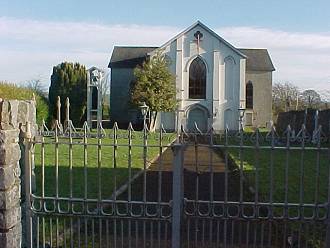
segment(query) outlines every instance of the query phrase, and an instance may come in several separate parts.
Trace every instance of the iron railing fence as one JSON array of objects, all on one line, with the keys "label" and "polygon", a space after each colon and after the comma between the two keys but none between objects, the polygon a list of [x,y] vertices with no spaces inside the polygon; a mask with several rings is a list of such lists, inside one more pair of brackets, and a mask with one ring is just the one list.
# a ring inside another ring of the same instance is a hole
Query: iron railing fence
[{"label": "iron railing fence", "polygon": [[[195,167],[193,173],[183,172],[185,183],[185,194],[183,206],[183,234],[182,238],[187,247],[259,247],[330,247],[329,240],[328,223],[329,219],[329,172],[330,158],[329,139],[323,134],[321,126],[310,135],[303,125],[301,130],[295,134],[289,127],[281,136],[276,133],[275,126],[265,133],[257,129],[253,133],[237,132],[231,132],[227,129],[224,133],[216,134],[211,130],[203,135],[197,128],[194,134],[183,133],[182,138],[186,151],[191,150],[195,153],[193,162]],[[216,162],[214,150],[223,157],[223,163]],[[208,159],[205,163],[201,157],[208,147]],[[203,163],[208,167],[203,169]]]},{"label": "iron railing fence", "polygon": [[[196,131],[188,132],[182,128],[179,135],[165,132],[162,128],[154,134],[145,126],[141,132],[136,132],[130,124],[127,131],[119,130],[116,124],[112,130],[104,130],[100,124],[94,132],[85,123],[82,129],[75,128],[69,119],[66,125],[56,124],[52,131],[43,124],[35,138],[26,135],[26,189],[30,218],[27,228],[29,247],[303,247],[330,247],[329,203],[330,199],[330,158],[329,137],[324,136],[320,126],[310,135],[303,126],[300,132],[294,133],[289,127],[283,135],[277,134],[274,127],[264,133],[259,129],[249,133],[226,130],[221,133],[214,132],[212,128],[206,133],[202,133],[196,124]],[[33,187],[33,174],[35,174],[35,187]]]}]

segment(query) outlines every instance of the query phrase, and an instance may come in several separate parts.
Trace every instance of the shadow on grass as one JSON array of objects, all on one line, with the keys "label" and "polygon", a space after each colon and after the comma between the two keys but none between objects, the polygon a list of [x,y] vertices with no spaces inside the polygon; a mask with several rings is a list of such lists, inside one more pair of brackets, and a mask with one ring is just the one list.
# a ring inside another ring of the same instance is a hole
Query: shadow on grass
[{"label": "shadow on grass", "polygon": [[[142,169],[132,168],[131,171],[127,168],[120,167],[115,169],[113,168],[103,167],[99,169],[94,167],[87,167],[85,170],[84,167],[73,167],[71,171],[69,167],[58,166],[58,180],[56,176],[56,167],[53,165],[46,165],[44,168],[44,190],[45,196],[56,196],[57,191],[59,197],[70,197],[70,193],[72,192],[72,197],[77,198],[84,198],[85,196],[89,199],[97,199],[100,193],[102,199],[110,199],[113,193],[117,189],[127,181],[129,177],[129,172],[132,176]],[[38,165],[35,169],[36,181],[36,195],[41,197],[42,189],[42,168]]]}]

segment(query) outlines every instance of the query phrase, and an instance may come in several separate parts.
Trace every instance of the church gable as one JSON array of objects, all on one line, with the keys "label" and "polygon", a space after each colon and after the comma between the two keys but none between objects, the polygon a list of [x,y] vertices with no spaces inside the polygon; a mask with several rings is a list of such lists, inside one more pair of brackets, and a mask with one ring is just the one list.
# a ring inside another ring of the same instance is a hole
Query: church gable
[{"label": "church gable", "polygon": [[[216,49],[222,49],[224,48],[230,50],[241,58],[247,58],[244,54],[229,43],[205,25],[199,21],[198,21],[168,41],[159,48],[165,50],[165,52],[169,52],[171,45],[173,48],[173,44],[177,43],[178,40],[182,39],[183,42],[189,44],[188,46],[184,46],[183,49],[185,49],[184,56],[186,56],[189,54],[202,54],[211,49],[215,50]],[[153,55],[157,49],[155,49],[148,54]],[[180,49],[178,46],[176,49]]]},{"label": "church gable", "polygon": [[[208,45],[204,44],[209,42],[208,46],[210,47],[211,43],[219,43],[219,49],[226,50],[231,50],[240,57],[247,59],[246,66],[247,71],[273,71],[275,70],[267,49],[258,49],[236,48],[202,23],[198,21],[159,47],[155,47],[115,46],[108,66],[110,68],[133,68],[140,64],[149,56],[155,53],[157,49],[164,49],[167,54],[171,57],[175,56],[175,50],[177,50],[177,40],[183,37],[188,42],[190,42],[190,46],[194,51],[194,45],[198,41],[194,35],[198,30],[202,33],[203,37],[200,38],[204,40],[200,43],[201,48],[201,52],[203,52],[204,47]],[[187,47],[184,54],[191,54],[191,49]]]},{"label": "church gable", "polygon": [[262,126],[270,119],[269,115],[271,107],[265,107],[265,101],[271,98],[272,73],[275,69],[266,49],[240,49],[236,48],[202,23],[197,22],[159,47],[126,47],[116,46],[113,51],[109,65],[111,69],[111,94],[110,99],[111,109],[111,115],[114,120],[125,123],[138,121],[136,116],[137,110],[132,110],[127,103],[129,98],[129,86],[134,77],[133,70],[136,66],[142,64],[148,57],[153,55],[161,49],[171,62],[169,69],[176,78],[178,109],[185,111],[185,115],[176,120],[175,113],[161,113],[161,119],[167,130],[175,130],[181,123],[187,128],[192,128],[197,121],[204,130],[212,124],[215,129],[222,130],[227,125],[232,129],[237,129],[237,109],[245,105],[245,88],[248,81],[252,82],[255,94],[259,94],[261,89],[266,89],[262,93],[266,98],[261,102],[255,101],[251,113],[258,117],[258,123]]}]

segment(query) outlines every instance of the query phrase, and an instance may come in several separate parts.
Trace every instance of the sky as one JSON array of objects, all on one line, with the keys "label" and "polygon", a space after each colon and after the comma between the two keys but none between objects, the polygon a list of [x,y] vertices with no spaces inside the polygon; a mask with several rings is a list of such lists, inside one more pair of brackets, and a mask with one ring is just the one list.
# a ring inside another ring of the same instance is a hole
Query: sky
[{"label": "sky", "polygon": [[161,1],[101,0],[97,1],[75,0],[59,0],[55,1],[37,0],[0,0],[0,79],[24,85],[30,80],[41,79],[45,87],[49,86],[52,67],[64,61],[79,62],[89,67],[94,66],[106,69],[114,45],[147,46],[159,46],[193,23],[199,20],[216,32],[223,38],[237,47],[258,48],[267,48],[271,56],[276,69],[274,73],[273,82],[290,82],[302,89],[315,89],[321,92],[330,88],[330,0],[285,0],[270,1],[260,0],[207,0],[199,1],[173,0]]}]

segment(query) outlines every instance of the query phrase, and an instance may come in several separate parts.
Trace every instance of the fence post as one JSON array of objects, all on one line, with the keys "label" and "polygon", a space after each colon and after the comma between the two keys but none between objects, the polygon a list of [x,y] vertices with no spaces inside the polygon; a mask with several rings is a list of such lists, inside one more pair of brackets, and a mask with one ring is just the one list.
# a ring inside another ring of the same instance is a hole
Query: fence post
[{"label": "fence post", "polygon": [[25,207],[26,221],[25,225],[26,237],[26,245],[28,248],[32,248],[33,246],[32,239],[33,241],[32,232],[32,225],[31,204],[31,200],[32,186],[31,179],[32,181],[31,172],[32,167],[31,152],[31,140],[32,136],[31,131],[31,127],[29,122],[26,122],[26,128],[24,134],[24,175],[25,197]]},{"label": "fence post", "polygon": [[184,158],[183,153],[184,149],[183,144],[175,143],[172,147],[174,157],[173,162],[173,173],[172,202],[172,248],[181,248],[181,223],[182,219],[183,201],[184,191],[183,186],[184,188],[183,179],[183,163]]}]

